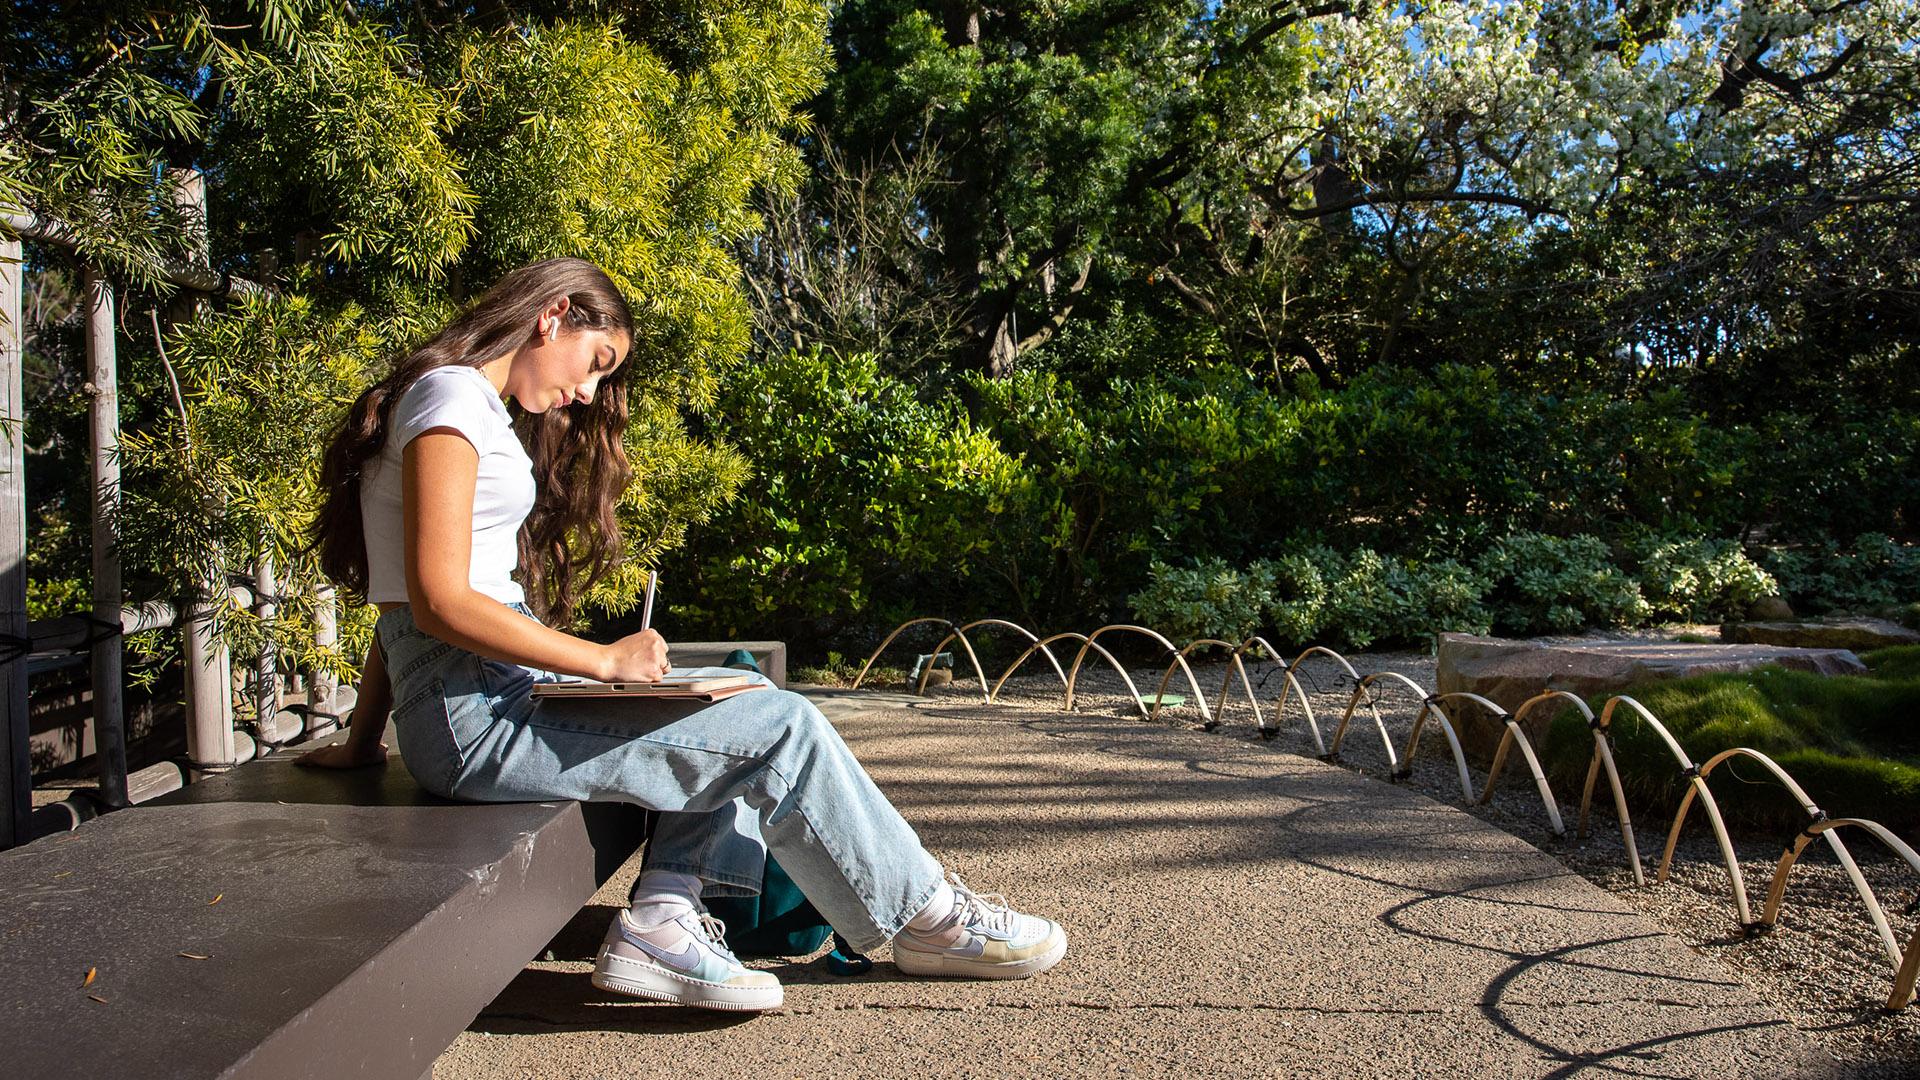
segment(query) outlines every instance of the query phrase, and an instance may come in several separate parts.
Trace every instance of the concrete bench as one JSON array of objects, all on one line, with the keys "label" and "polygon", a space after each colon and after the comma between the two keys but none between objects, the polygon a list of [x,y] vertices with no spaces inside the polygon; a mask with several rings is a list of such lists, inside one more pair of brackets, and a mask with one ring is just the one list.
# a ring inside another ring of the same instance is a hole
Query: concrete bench
[{"label": "concrete bench", "polygon": [[9,1077],[214,1077],[329,1080],[349,1076],[415,1080],[636,849],[644,832],[644,811],[625,805],[554,803],[477,805],[447,802],[420,791],[396,756],[385,768],[340,772],[299,769],[289,753],[254,762],[149,803],[0,855],[0,1038]]},{"label": "concrete bench", "polygon": [[[385,768],[343,771],[298,769],[295,752],[273,756],[0,855],[0,1038],[8,1077],[199,1077],[330,1080],[348,1076],[413,1080],[428,1075],[437,1056],[569,921],[643,841],[646,814],[635,806],[564,802],[479,805],[442,800],[419,789],[396,754]],[[677,665],[719,664],[732,649],[746,648],[777,685],[785,686],[785,646],[778,642],[673,643]]]},{"label": "concrete bench", "polygon": [[735,650],[744,649],[754,656],[756,666],[778,687],[785,688],[787,684],[787,652],[785,643],[776,641],[688,642],[670,641],[670,662],[676,667],[701,667],[722,666],[726,657]]}]

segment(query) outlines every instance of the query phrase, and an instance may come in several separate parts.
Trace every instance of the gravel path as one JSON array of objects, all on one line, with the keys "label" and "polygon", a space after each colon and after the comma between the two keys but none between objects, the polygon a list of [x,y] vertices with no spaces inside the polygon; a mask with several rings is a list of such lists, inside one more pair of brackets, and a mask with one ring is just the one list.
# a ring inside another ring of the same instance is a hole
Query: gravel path
[{"label": "gravel path", "polygon": [[[1669,820],[1651,813],[1635,821],[1635,835],[1649,884],[1635,887],[1619,832],[1602,786],[1588,836],[1576,838],[1577,807],[1556,789],[1568,835],[1553,836],[1538,793],[1516,753],[1488,802],[1467,807],[1472,813],[1534,844],[1651,916],[1700,953],[1721,961],[1760,997],[1779,1009],[1835,1062],[1837,1075],[1866,1078],[1920,1076],[1920,1003],[1896,1013],[1884,1009],[1894,971],[1856,893],[1822,842],[1812,845],[1793,871],[1778,925],[1768,934],[1743,935],[1737,925],[1729,882],[1712,835],[1700,814],[1690,818],[1666,883],[1653,882]],[[1877,843],[1846,837],[1904,946],[1920,911],[1920,884],[1902,861],[1882,856]],[[1463,802],[1457,769],[1439,731],[1429,723],[1405,784],[1444,803]],[[1300,667],[1324,741],[1331,743],[1351,692],[1344,672],[1328,657],[1315,657]],[[1138,716],[1118,674],[1090,660],[1076,682],[1076,711],[1087,715]],[[1734,840],[1756,917],[1764,899],[1784,837],[1736,833]],[[999,700],[1009,706],[1058,712],[1064,698],[1058,677],[1035,661],[1007,683]],[[1387,781],[1391,770],[1379,736],[1365,716],[1357,713],[1338,762],[1351,770]],[[1348,658],[1361,675],[1392,670],[1431,690],[1436,661],[1425,653],[1355,653]],[[1401,686],[1382,693],[1380,711],[1397,753],[1402,750],[1421,701]],[[1267,744],[1278,751],[1313,756],[1318,752],[1297,703],[1288,703],[1280,733]],[[1246,669],[1269,725],[1284,684],[1275,663],[1250,663]],[[1237,677],[1218,737],[1260,741]],[[1189,703],[1164,709],[1157,723],[1198,727],[1202,718],[1184,677],[1176,673],[1168,692],[1186,695]],[[1195,679],[1210,702],[1231,673],[1225,663],[1194,664]],[[979,687],[967,678],[929,693],[978,703]],[[1150,701],[1159,684],[1159,670],[1130,672],[1139,692]],[[1470,773],[1476,787],[1486,780],[1477,766]]]}]

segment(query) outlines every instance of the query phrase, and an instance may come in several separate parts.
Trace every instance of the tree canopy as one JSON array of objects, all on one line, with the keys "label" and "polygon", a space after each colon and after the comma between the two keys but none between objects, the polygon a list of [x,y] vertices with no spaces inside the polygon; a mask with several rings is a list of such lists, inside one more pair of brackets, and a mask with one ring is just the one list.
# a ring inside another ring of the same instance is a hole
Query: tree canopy
[{"label": "tree canopy", "polygon": [[911,161],[927,175],[913,207],[923,237],[914,269],[923,280],[955,283],[969,308],[945,355],[968,368],[1003,372],[1110,296],[1215,323],[1224,353],[1347,377],[1372,364],[1463,354],[1489,310],[1542,301],[1561,326],[1526,345],[1551,361],[1579,363],[1622,347],[1647,347],[1662,361],[1699,361],[1727,340],[1757,346],[1786,312],[1763,313],[1797,277],[1833,287],[1831,258],[1856,258],[1911,266],[1920,75],[1914,0],[1587,3],[1564,0],[1465,0],[1443,3],[980,3],[853,0],[837,9],[832,35],[836,66],[818,106],[820,140],[809,144],[818,177],[833,154],[855,163]]}]

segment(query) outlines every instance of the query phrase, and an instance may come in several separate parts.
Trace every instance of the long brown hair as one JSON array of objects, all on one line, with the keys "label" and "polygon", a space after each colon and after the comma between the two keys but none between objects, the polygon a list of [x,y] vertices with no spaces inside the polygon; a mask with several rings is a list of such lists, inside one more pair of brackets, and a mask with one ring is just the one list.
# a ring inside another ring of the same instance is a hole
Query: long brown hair
[{"label": "long brown hair", "polygon": [[[411,385],[430,369],[454,365],[478,367],[519,347],[535,334],[539,313],[562,296],[570,302],[563,317],[568,334],[589,328],[635,336],[632,312],[616,284],[593,263],[576,258],[556,258],[527,265],[511,272],[355,400],[324,454],[319,478],[325,501],[309,528],[309,543],[325,573],[353,596],[364,598],[368,582],[367,553],[360,499],[363,470],[385,447],[392,410]],[[546,622],[570,623],[581,597],[617,562],[623,549],[614,507],[633,473],[622,443],[629,417],[625,374],[632,368],[631,358],[602,379],[591,405],[518,415],[515,425],[533,463],[537,499],[519,534],[519,575],[531,608]]]}]

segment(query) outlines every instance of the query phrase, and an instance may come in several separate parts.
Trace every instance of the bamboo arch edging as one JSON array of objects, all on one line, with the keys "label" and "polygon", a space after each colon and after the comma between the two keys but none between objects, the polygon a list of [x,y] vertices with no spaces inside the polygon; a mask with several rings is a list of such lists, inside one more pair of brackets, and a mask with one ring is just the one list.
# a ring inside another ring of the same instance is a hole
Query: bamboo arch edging
[{"label": "bamboo arch edging", "polygon": [[[1861,827],[1880,840],[1882,844],[1902,857],[1914,871],[1920,872],[1920,855],[1879,823],[1870,820],[1850,818],[1829,818],[1815,821],[1799,834],[1783,853],[1775,871],[1762,917],[1763,925],[1774,926],[1783,899],[1789,873],[1806,847],[1816,836],[1831,837],[1832,831],[1844,826]],[[1914,1000],[1916,976],[1920,976],[1920,924],[1916,924],[1904,952],[1900,951],[1880,904],[1869,886],[1860,894],[1896,972],[1886,1007],[1891,1010],[1902,1009]]]},{"label": "bamboo arch edging", "polygon": [[[1548,690],[1522,703],[1510,719],[1515,728],[1533,709],[1550,700],[1563,699],[1577,708],[1586,721],[1594,741],[1594,751],[1590,758],[1577,821],[1576,836],[1583,839],[1587,834],[1592,796],[1599,771],[1603,764],[1612,794],[1617,820],[1636,886],[1644,886],[1646,882],[1618,770],[1606,737],[1606,729],[1583,699],[1566,691]],[[1497,753],[1488,782],[1489,793],[1504,760],[1505,737]]]},{"label": "bamboo arch edging", "polygon": [[[1476,801],[1465,756],[1452,722],[1443,706],[1449,699],[1462,698],[1474,701],[1490,709],[1497,715],[1504,717],[1506,712],[1490,701],[1476,694],[1458,692],[1443,695],[1437,694],[1426,696],[1409,734],[1405,755],[1406,764],[1394,774],[1397,780],[1411,777],[1412,763],[1427,716],[1431,715],[1438,720],[1454,759],[1463,790],[1464,799],[1468,804]],[[1400,678],[1410,687],[1418,691],[1418,685],[1401,675]],[[1550,814],[1557,820],[1557,811],[1550,810]]]},{"label": "bamboo arch edging", "polygon": [[[1279,650],[1258,634],[1245,638],[1236,651],[1236,656],[1255,646],[1279,665],[1282,675],[1288,674],[1288,667]],[[1258,706],[1257,697],[1244,675],[1244,665],[1242,665],[1243,685],[1247,688],[1250,700],[1253,704],[1258,733],[1262,739],[1271,740],[1279,734],[1278,715],[1273,726],[1267,724]],[[1223,678],[1221,694],[1222,710],[1224,708],[1233,672],[1229,671]],[[1324,745],[1321,741],[1317,727],[1311,724],[1311,716],[1309,712],[1309,720],[1319,752],[1324,753]],[[1280,705],[1284,705],[1286,686],[1283,682]]]},{"label": "bamboo arch edging", "polygon": [[[868,659],[855,679],[850,689],[858,690],[870,668],[890,644],[906,629],[924,623],[943,623],[951,631],[943,643],[958,636],[976,673],[983,697],[988,704],[992,703],[986,680],[974,650],[962,627],[957,626],[950,620],[940,617],[921,617],[904,623],[894,629]],[[922,689],[925,683],[925,677],[923,672]]]},{"label": "bamboo arch edging", "polygon": [[1484,805],[1489,802],[1512,746],[1518,745],[1545,807],[1554,835],[1565,836],[1565,828],[1557,800],[1537,756],[1520,722],[1541,700],[1552,696],[1551,692],[1530,699],[1511,715],[1486,698],[1473,694],[1455,694],[1437,695],[1437,701],[1457,696],[1471,699],[1492,710],[1503,722],[1504,730],[1495,752],[1485,784],[1477,802]]},{"label": "bamboo arch edging", "polygon": [[[1745,747],[1735,747],[1717,753],[1700,766],[1698,779],[1702,790],[1712,769],[1738,756],[1755,760],[1782,784],[1815,824],[1829,819],[1790,775],[1767,755]],[[1821,830],[1816,834],[1823,838],[1846,872],[1856,891],[1867,906],[1891,958],[1898,958],[1899,951],[1879,906],[1850,852],[1836,834],[1830,830]],[[1691,806],[1691,786],[1677,810],[1661,865],[1659,879],[1664,881],[1678,837]],[[1773,922],[1764,915],[1753,924],[1757,927],[1770,927]],[[1769,883],[1769,897],[1774,893],[1774,882]]]},{"label": "bamboo arch edging", "polygon": [[[1401,764],[1378,710],[1377,701],[1369,691],[1373,682],[1383,678],[1396,679],[1414,691],[1424,702],[1428,696],[1427,692],[1405,676],[1394,672],[1377,672],[1361,678],[1356,673],[1354,688],[1333,738],[1327,757],[1337,758],[1354,713],[1362,700],[1366,702],[1387,756],[1390,774],[1397,777],[1401,772]],[[1472,798],[1469,784],[1468,799]],[[1423,706],[1421,718],[1426,714]],[[1332,655],[1331,650],[1321,650]],[[1302,653],[1303,660],[1308,653]]]},{"label": "bamboo arch edging", "polygon": [[[1360,680],[1359,674],[1341,654],[1323,646],[1310,646],[1302,651],[1291,664],[1281,661],[1286,680],[1281,697],[1276,704],[1274,724],[1270,732],[1263,732],[1264,737],[1271,738],[1282,728],[1289,689],[1297,696],[1320,758],[1330,760],[1337,755],[1338,739],[1331,751],[1323,738],[1308,695],[1296,677],[1299,666],[1307,659],[1319,653],[1331,658],[1341,666],[1356,686]],[[1279,653],[1260,641],[1279,660]],[[1394,756],[1389,742],[1388,747],[1389,759]],[[1376,724],[1380,723],[1376,709],[1374,715]],[[1344,719],[1341,728],[1345,727]]]},{"label": "bamboo arch edging", "polygon": [[[1055,641],[1073,639],[1082,642],[1082,652],[1089,648],[1100,654],[1121,677],[1143,720],[1152,719],[1147,708],[1128,672],[1108,650],[1091,641],[1087,635],[1069,631],[1039,639],[1019,656],[1001,675],[994,684],[988,696],[988,704],[994,703],[1005,681],[1038,650]],[[1067,686],[1067,695],[1062,707],[1063,711],[1072,711],[1072,686],[1070,681]]]},{"label": "bamboo arch edging", "polygon": [[[1099,628],[1086,637],[1069,670],[1066,695],[1066,711],[1072,711],[1078,674],[1086,655],[1100,636],[1110,631],[1123,630],[1148,636],[1174,654],[1174,664],[1183,671],[1205,721],[1213,724],[1214,716],[1185,657],[1185,653],[1156,631],[1146,627],[1133,624],[1110,624]],[[1157,698],[1149,720],[1157,714],[1160,702]]]},{"label": "bamboo arch edging", "polygon": [[1203,725],[1203,730],[1211,731],[1217,729],[1222,722],[1233,675],[1237,672],[1253,711],[1257,729],[1264,731],[1265,727],[1254,691],[1239,654],[1245,646],[1219,639],[1203,638],[1191,642],[1175,654],[1175,663],[1169,664],[1160,682],[1149,719],[1155,719],[1164,701],[1166,689],[1177,666],[1183,666],[1185,657],[1195,649],[1207,646],[1217,646],[1228,649],[1229,669],[1225,676],[1215,710]]},{"label": "bamboo arch edging", "polygon": [[1656,882],[1664,883],[1668,878],[1671,857],[1678,837],[1678,828],[1697,792],[1706,811],[1728,873],[1735,902],[1737,920],[1743,930],[1753,924],[1742,871],[1716,801],[1701,775],[1701,771],[1662,723],[1638,701],[1625,695],[1618,695],[1605,702],[1600,719],[1601,728],[1610,729],[1614,710],[1623,703],[1653,728],[1679,762],[1683,774],[1688,780],[1688,789],[1669,835],[1667,846],[1655,878]]},{"label": "bamboo arch edging", "polygon": [[[1039,638],[1024,627],[1010,621],[996,618],[982,618],[956,628],[939,642],[932,651],[935,656],[958,636],[965,642],[964,632],[983,625],[1002,626],[1016,631],[1036,647],[1047,659],[1064,687],[1067,682],[1067,675],[1062,671],[1058,660]],[[923,695],[932,670],[930,665],[923,673],[915,692]],[[988,691],[983,674],[980,683],[990,705],[993,701],[994,691]],[[978,673],[979,667],[976,659],[975,666]]]},{"label": "bamboo arch edging", "polygon": [[[1644,886],[1645,878],[1610,741],[1613,712],[1624,703],[1655,731],[1679,764],[1688,784],[1672,823],[1655,880],[1666,882],[1680,833],[1696,796],[1703,803],[1729,877],[1739,926],[1750,931],[1776,924],[1791,870],[1815,836],[1823,838],[1840,861],[1864,906],[1896,974],[1886,1007],[1896,1011],[1912,1003],[1920,976],[1920,925],[1914,928],[1903,951],[1881,904],[1836,830],[1844,826],[1862,828],[1920,873],[1920,855],[1876,821],[1828,817],[1786,771],[1764,754],[1743,746],[1725,750],[1696,766],[1665,725],[1638,701],[1623,694],[1607,700],[1597,721],[1586,702],[1564,691],[1547,691],[1527,700],[1511,716],[1487,698],[1471,693],[1426,694],[1419,685],[1398,672],[1380,672],[1361,677],[1343,656],[1322,646],[1309,647],[1288,666],[1266,640],[1253,636],[1237,647],[1220,639],[1202,639],[1176,651],[1168,639],[1147,627],[1113,623],[1088,635],[1066,632],[1042,639],[1006,620],[982,619],[961,627],[944,618],[930,617],[907,621],[890,633],[856,676],[855,689],[887,646],[906,628],[925,622],[945,623],[950,632],[938,648],[957,637],[968,653],[989,704],[993,704],[1008,678],[1037,651],[1046,653],[1060,676],[1059,665],[1047,645],[1071,638],[1082,643],[1065,681],[1065,711],[1072,711],[1078,673],[1089,651],[1097,652],[1119,673],[1143,719],[1153,720],[1175,667],[1183,669],[1211,730],[1217,727],[1236,672],[1248,694],[1262,736],[1277,735],[1289,692],[1298,696],[1322,758],[1335,757],[1361,699],[1366,701],[1397,779],[1406,773],[1382,722],[1371,687],[1378,679],[1394,679],[1422,697],[1422,707],[1407,741],[1406,760],[1412,761],[1429,712],[1438,719],[1450,745],[1468,802],[1486,803],[1514,742],[1520,745],[1558,836],[1565,828],[1549,784],[1519,721],[1546,701],[1563,698],[1576,704],[1595,738],[1580,806],[1579,835],[1585,837],[1598,773],[1605,768],[1636,886]],[[1722,763],[1744,756],[1761,763],[1813,819],[1783,853],[1770,881],[1763,916],[1755,921],[1738,857],[1706,777]],[[1505,729],[1479,800],[1474,799],[1470,773],[1444,702],[1458,698],[1472,700],[1502,718]],[[1318,653],[1331,657],[1350,675],[1355,686],[1328,754],[1296,667]],[[1125,667],[1093,639],[1115,629],[1148,635],[1175,653],[1173,662],[1163,674],[1155,706],[1149,710]],[[1003,625],[1018,631],[1032,643],[989,689],[966,631],[981,625]],[[1277,660],[1286,679],[1271,728],[1264,723],[1240,654],[1255,643]],[[1217,710],[1209,707],[1185,658],[1196,648],[1209,645],[1228,647],[1232,666],[1224,677]]]}]

